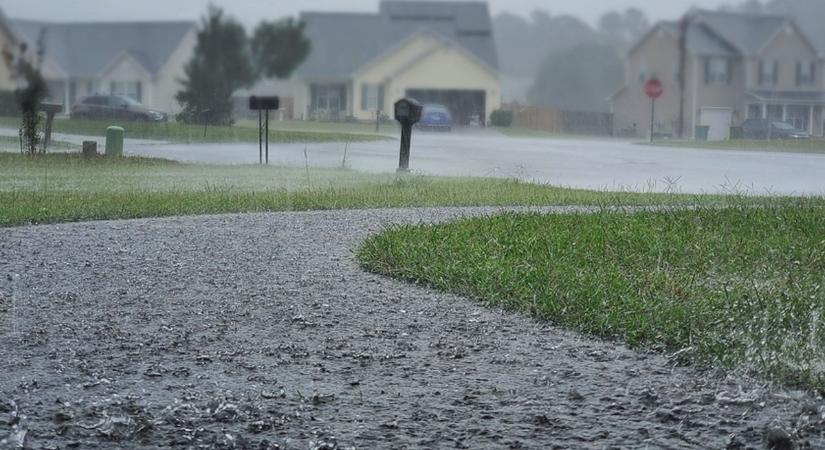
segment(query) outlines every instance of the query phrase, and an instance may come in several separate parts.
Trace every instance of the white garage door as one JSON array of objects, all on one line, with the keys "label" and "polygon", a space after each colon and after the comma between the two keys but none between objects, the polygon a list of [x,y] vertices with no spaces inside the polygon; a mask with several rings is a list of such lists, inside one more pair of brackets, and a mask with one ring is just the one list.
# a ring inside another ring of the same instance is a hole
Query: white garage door
[{"label": "white garage door", "polygon": [[709,127],[708,136],[708,140],[712,141],[727,140],[730,136],[730,128],[732,121],[732,109],[728,108],[702,108],[700,118],[700,125]]}]

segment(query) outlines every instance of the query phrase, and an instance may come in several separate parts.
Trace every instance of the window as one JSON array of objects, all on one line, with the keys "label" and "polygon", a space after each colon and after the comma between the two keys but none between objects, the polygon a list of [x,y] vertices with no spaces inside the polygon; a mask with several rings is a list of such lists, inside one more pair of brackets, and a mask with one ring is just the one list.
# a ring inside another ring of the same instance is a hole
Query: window
[{"label": "window", "polygon": [[762,105],[758,104],[750,104],[748,107],[748,118],[751,119],[760,119],[763,117],[762,110]]},{"label": "window", "polygon": [[705,84],[730,84],[731,80],[731,64],[729,59],[716,57],[714,58],[707,58],[705,61]]},{"label": "window", "polygon": [[794,105],[787,106],[786,121],[792,125],[795,129],[807,131],[809,126],[811,108],[810,106]]},{"label": "window", "polygon": [[316,88],[315,105],[317,110],[326,111],[337,112],[343,109],[342,92],[341,88],[338,86],[319,86]]},{"label": "window", "polygon": [[762,60],[759,64],[759,85],[774,85],[778,84],[779,78],[779,65],[778,61],[769,62]]},{"label": "window", "polygon": [[382,109],[384,104],[384,89],[383,85],[377,84],[363,84],[361,88],[361,109],[365,111],[378,110]]},{"label": "window", "polygon": [[142,85],[140,81],[132,82],[112,81],[110,84],[110,94],[128,97],[138,101],[142,101]]},{"label": "window", "polygon": [[796,87],[805,86],[813,86],[816,81],[816,62],[811,62],[807,63],[797,62],[796,67]]}]

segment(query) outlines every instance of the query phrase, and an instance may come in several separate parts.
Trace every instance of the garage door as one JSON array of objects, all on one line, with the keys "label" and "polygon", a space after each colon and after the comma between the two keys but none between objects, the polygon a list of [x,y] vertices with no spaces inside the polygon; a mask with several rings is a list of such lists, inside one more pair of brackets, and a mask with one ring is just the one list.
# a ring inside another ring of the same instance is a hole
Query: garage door
[{"label": "garage door", "polygon": [[709,127],[708,136],[708,140],[712,141],[727,140],[730,136],[730,129],[732,121],[732,109],[728,108],[701,108],[700,125]]},{"label": "garage door", "polygon": [[475,120],[484,122],[486,113],[486,95],[485,91],[477,90],[464,90],[406,89],[406,96],[414,98],[424,104],[431,103],[444,105],[451,113],[455,122],[460,125],[467,125],[471,123]]}]

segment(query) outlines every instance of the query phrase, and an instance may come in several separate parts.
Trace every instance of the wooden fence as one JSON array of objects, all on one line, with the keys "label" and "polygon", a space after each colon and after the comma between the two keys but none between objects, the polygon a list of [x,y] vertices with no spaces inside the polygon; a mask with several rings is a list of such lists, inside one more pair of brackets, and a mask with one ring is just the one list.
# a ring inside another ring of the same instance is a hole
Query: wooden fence
[{"label": "wooden fence", "polygon": [[502,109],[510,109],[513,113],[513,127],[530,129],[555,133],[562,133],[605,136],[613,134],[612,126],[613,122],[612,114],[608,113],[568,111],[517,105],[507,105]]}]

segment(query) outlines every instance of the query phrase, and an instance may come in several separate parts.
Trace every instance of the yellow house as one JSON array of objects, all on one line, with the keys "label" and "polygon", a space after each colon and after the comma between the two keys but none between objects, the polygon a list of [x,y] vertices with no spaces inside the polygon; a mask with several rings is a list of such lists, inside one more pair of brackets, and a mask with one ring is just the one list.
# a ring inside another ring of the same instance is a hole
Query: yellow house
[{"label": "yellow house", "polygon": [[457,2],[383,1],[378,14],[305,13],[301,16],[312,45],[310,55],[296,72],[294,118],[329,120],[374,120],[378,114],[391,115],[392,103],[404,97],[413,97],[423,103],[441,103],[451,111],[456,123],[485,122],[492,112],[500,107],[501,89],[489,10],[485,2]]},{"label": "yellow house", "polygon": [[14,54],[16,43],[16,39],[1,9],[0,11],[0,91],[7,91],[15,89],[15,84],[10,67],[11,63],[8,59]]}]

